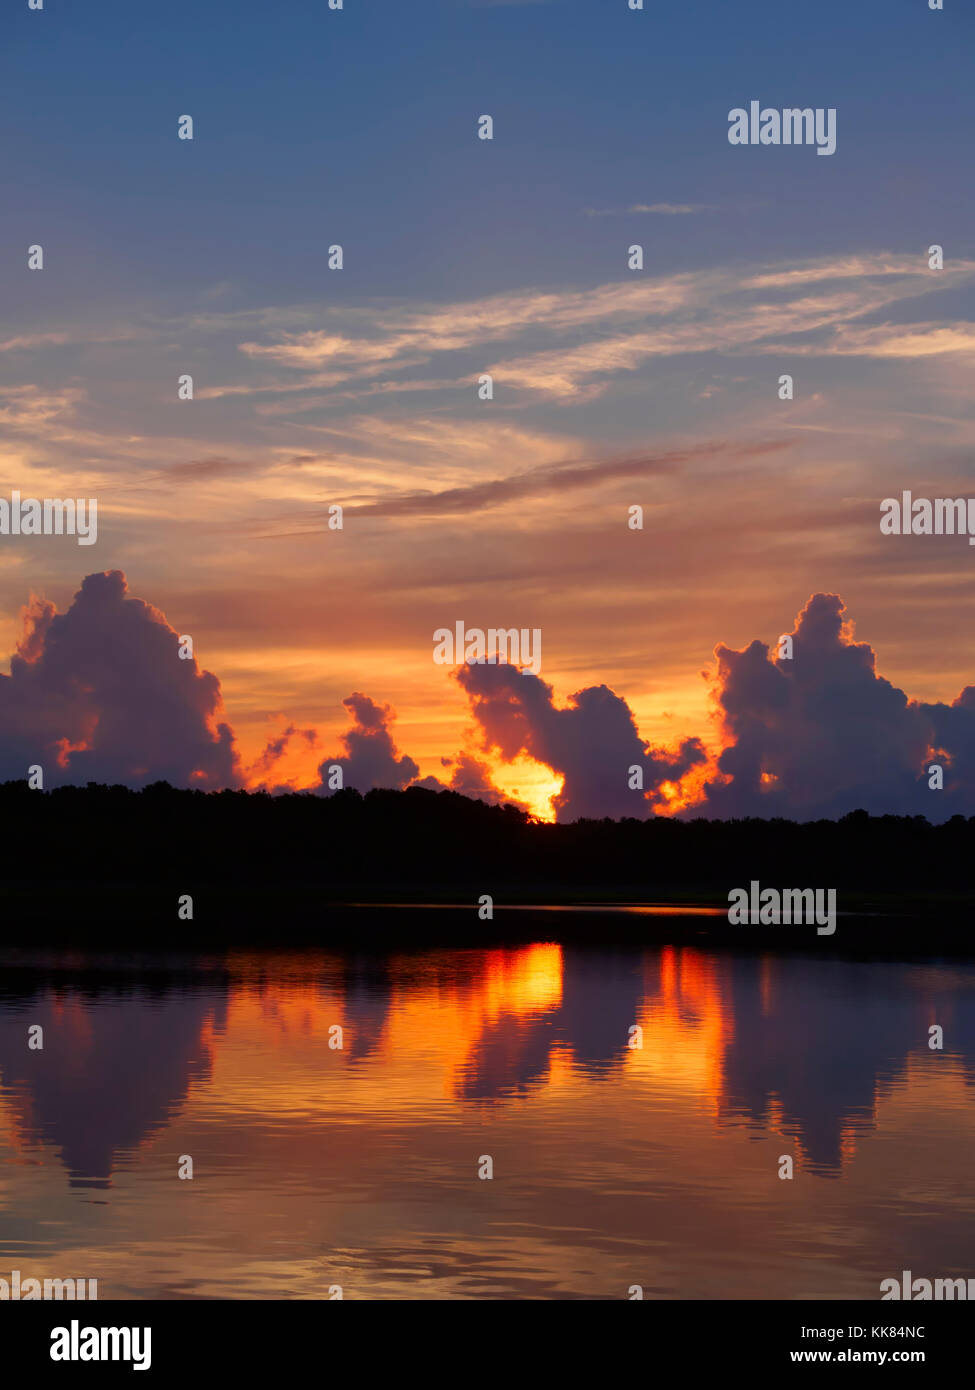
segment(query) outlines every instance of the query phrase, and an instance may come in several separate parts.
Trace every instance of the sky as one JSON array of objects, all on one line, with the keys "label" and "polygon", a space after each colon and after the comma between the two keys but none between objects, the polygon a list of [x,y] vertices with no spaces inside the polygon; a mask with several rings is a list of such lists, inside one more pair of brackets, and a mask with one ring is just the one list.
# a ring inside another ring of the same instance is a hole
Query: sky
[{"label": "sky", "polygon": [[[5,196],[0,202],[0,496],[98,498],[97,544],[66,536],[0,536],[0,647],[14,659],[0,690],[0,776],[45,764],[51,779],[324,788],[320,768],[337,760],[363,785],[417,781],[519,800],[540,815],[625,814],[625,770],[637,760],[649,777],[638,808],[835,815],[854,808],[975,812],[960,779],[973,750],[975,643],[963,618],[975,555],[963,536],[881,535],[883,498],[968,496],[975,418],[969,386],[975,353],[971,58],[975,19],[959,0],[807,5],[699,3],[629,9],[626,0],[315,2],[45,6],[7,9],[0,63]],[[457,623],[542,631],[540,675],[434,664],[433,632]],[[729,111],[750,104],[836,109],[836,148],[729,144]],[[779,635],[805,633],[790,666],[775,657]],[[928,794],[929,758],[946,765],[945,798]],[[175,667],[177,636],[189,634],[195,659]],[[478,399],[481,374],[493,377],[493,400]],[[177,138],[181,116],[193,116],[193,140]],[[28,247],[39,245],[44,269],[28,270]],[[177,398],[182,375],[193,376],[193,400]]]}]

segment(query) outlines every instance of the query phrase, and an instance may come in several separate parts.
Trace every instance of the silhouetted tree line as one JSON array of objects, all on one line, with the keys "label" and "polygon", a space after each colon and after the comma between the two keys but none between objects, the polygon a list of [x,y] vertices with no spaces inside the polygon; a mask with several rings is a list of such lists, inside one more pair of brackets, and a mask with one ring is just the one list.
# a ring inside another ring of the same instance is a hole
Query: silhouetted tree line
[{"label": "silhouetted tree line", "polygon": [[975,819],[958,816],[935,826],[922,817],[872,816],[858,810],[836,821],[654,819],[585,820],[559,825],[537,823],[515,806],[490,806],[457,793],[421,790],[272,795],[260,792],[180,790],[159,782],[137,792],[120,786],[65,787],[42,793],[13,781],[0,786],[0,803],[5,825],[5,880],[28,886],[164,882],[192,893],[194,884],[315,889],[315,896],[340,899],[349,892],[380,897],[407,890],[433,898],[517,890],[565,897],[676,897],[704,892],[721,895],[756,878],[766,887],[832,887],[857,894],[964,895],[971,890]]}]

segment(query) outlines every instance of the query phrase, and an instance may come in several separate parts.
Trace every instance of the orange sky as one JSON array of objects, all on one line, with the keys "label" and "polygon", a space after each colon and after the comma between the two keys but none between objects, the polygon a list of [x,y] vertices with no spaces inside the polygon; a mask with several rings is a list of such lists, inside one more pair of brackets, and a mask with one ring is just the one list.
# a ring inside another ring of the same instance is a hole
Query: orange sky
[{"label": "orange sky", "polygon": [[[715,643],[776,642],[814,591],[839,592],[884,675],[916,698],[952,701],[975,674],[975,643],[954,615],[968,589],[972,553],[961,538],[894,547],[878,532],[879,499],[923,482],[933,495],[964,495],[975,426],[967,392],[975,341],[951,316],[951,297],[975,281],[975,262],[953,260],[936,276],[919,254],[869,253],[656,275],[541,295],[528,287],[463,303],[319,309],[337,332],[306,328],[314,308],[240,313],[216,304],[164,321],[146,313],[118,339],[89,323],[0,343],[0,355],[16,381],[0,402],[2,471],[26,495],[99,497],[98,545],[80,548],[71,537],[6,537],[0,549],[0,641],[11,652],[20,636],[20,608],[34,592],[66,609],[85,572],[114,568],[181,633],[191,634],[200,666],[216,674],[245,765],[288,724],[317,731],[318,743],[291,747],[278,777],[308,786],[349,725],[342,701],[356,690],[394,708],[396,745],[432,775],[471,741],[470,708],[447,669],[432,662],[433,630],[457,623],[542,629],[542,674],[561,704],[582,687],[605,682],[631,706],[643,739],[668,748],[689,735],[719,746],[706,679]],[[158,383],[183,340],[212,353],[193,402],[162,403]],[[558,780],[540,766],[498,767],[497,783],[544,815]],[[499,378],[495,400],[480,403],[460,368],[477,342]],[[796,375],[796,398],[781,402],[775,385],[784,364]],[[328,530],[328,506],[344,506],[343,530]],[[632,505],[644,507],[644,530],[627,528]],[[98,403],[98,383],[112,376],[112,404]],[[414,354],[431,364],[417,378]]]}]

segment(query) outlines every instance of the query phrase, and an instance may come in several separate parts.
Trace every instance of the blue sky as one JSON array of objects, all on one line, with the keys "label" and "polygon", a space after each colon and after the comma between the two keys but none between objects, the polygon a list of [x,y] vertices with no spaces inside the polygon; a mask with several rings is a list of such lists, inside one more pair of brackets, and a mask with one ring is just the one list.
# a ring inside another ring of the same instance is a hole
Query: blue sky
[{"label": "blue sky", "polygon": [[[110,3],[69,7],[50,0],[44,12],[8,12],[3,60],[4,167],[17,196],[4,209],[2,232],[9,254],[56,221],[49,276],[61,305],[103,297],[181,295],[224,278],[238,281],[243,295],[283,302],[304,294],[321,272],[323,247],[337,239],[347,247],[347,272],[328,294],[453,296],[563,280],[597,283],[617,271],[620,242],[646,238],[649,267],[663,269],[839,249],[884,238],[896,249],[912,249],[937,234],[957,255],[971,252],[972,187],[967,177],[973,14],[956,0],[942,13],[929,13],[923,0],[665,4],[655,0],[634,14],[619,0],[490,5],[350,0],[336,13],[319,0],[276,5],[210,0],[206,4]],[[835,156],[731,148],[727,141],[727,110],[754,97],[769,105],[837,106],[839,144]],[[709,204],[715,209],[694,218],[588,217],[585,211],[659,202]],[[7,271],[4,295],[15,314],[37,290]],[[474,141],[475,118],[486,111],[496,118],[495,141]],[[194,115],[195,142],[175,141],[176,116]]]}]

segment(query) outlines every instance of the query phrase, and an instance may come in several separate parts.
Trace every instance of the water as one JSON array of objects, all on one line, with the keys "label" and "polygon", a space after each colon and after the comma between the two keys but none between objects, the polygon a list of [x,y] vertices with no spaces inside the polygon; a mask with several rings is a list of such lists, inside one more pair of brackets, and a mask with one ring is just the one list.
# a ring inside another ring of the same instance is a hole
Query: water
[{"label": "water", "polygon": [[[647,1298],[879,1298],[879,1281],[908,1269],[925,1278],[974,1276],[975,966],[954,961],[870,962],[826,955],[744,955],[682,947],[596,949],[547,941],[504,949],[443,949],[370,955],[318,951],[224,953],[164,960],[80,952],[0,955],[0,1276],[98,1278],[100,1297],[324,1298],[338,1284],[347,1298],[622,1298],[638,1283]],[[928,1049],[928,1027],[944,1027],[944,1050]],[[27,1048],[27,1029],[43,1026],[43,1051]],[[778,1177],[782,1155],[795,1160],[792,1180]],[[177,1177],[182,1156],[193,1158],[193,1180]],[[493,1180],[477,1177],[484,1155],[493,1158]],[[642,1049],[627,1046],[632,1024],[642,1029]]]}]

